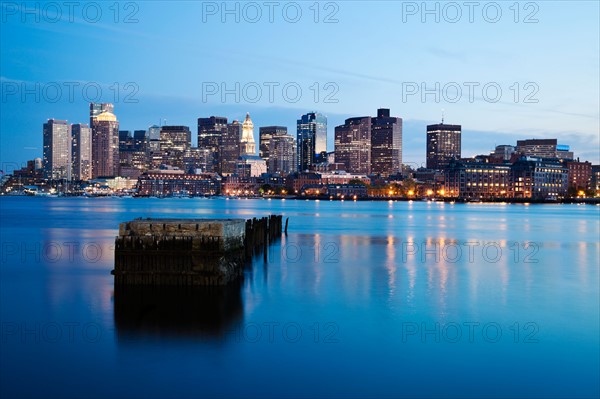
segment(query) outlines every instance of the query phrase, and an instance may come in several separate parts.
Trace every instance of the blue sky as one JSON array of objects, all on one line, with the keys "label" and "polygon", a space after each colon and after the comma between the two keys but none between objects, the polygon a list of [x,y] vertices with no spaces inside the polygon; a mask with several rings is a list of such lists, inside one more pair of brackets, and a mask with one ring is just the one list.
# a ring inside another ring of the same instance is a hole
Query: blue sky
[{"label": "blue sky", "polygon": [[[364,1],[318,2],[273,2],[272,10],[263,2],[227,2],[230,13],[223,13],[223,2],[141,2],[73,2],[32,3],[2,2],[0,76],[2,87],[0,126],[0,160],[4,169],[41,155],[43,122],[52,117],[75,123],[88,121],[88,99],[115,103],[116,114],[123,130],[143,129],[166,118],[167,124],[188,124],[195,133],[197,117],[216,115],[240,119],[249,111],[256,126],[283,125],[295,134],[295,120],[300,114],[315,110],[328,116],[329,149],[333,151],[333,128],[348,117],[375,114],[377,107],[389,107],[394,115],[404,118],[404,162],[420,165],[425,159],[425,125],[439,122],[443,111],[446,122],[463,125],[463,156],[489,152],[497,144],[513,144],[520,138],[555,137],[571,147],[577,157],[600,163],[600,112],[599,7],[597,1],[573,2],[480,2],[471,10],[464,3],[428,2],[426,14],[422,2]],[[223,87],[231,91],[222,97]]]}]

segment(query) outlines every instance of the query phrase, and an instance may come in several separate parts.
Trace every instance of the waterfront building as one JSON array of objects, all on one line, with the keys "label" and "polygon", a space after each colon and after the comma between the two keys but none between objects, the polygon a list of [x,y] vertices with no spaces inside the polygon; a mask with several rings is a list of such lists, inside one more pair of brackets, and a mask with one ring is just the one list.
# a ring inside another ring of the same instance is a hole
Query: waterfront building
[{"label": "waterfront building", "polygon": [[268,126],[264,127],[259,127],[259,156],[269,163],[270,143],[272,137],[276,135],[287,135],[287,127],[279,126]]},{"label": "waterfront building", "polygon": [[259,194],[261,186],[265,183],[263,179],[258,177],[232,175],[224,178],[222,185],[221,192],[226,195],[231,196],[254,196]]},{"label": "waterfront building", "polygon": [[153,125],[148,128],[147,136],[148,140],[148,154],[150,155],[151,153],[160,151],[160,127],[156,125]]},{"label": "waterfront building", "polygon": [[294,172],[287,176],[286,181],[286,187],[288,192],[298,194],[304,185],[321,185],[321,175],[313,172],[300,172]]},{"label": "waterfront building", "polygon": [[221,172],[221,155],[220,153],[222,144],[223,136],[227,134],[228,122],[226,117],[212,116],[206,118],[198,118],[198,148],[209,149],[213,152],[213,165],[210,171]]},{"label": "waterfront building", "polygon": [[254,156],[256,155],[256,149],[254,135],[254,126],[249,114],[248,112],[242,126],[242,135],[240,143],[240,155],[245,156],[245,155]]},{"label": "waterfront building", "polygon": [[153,170],[145,173],[138,178],[137,183],[137,192],[139,196],[160,196],[185,195],[195,196],[214,195],[218,193],[220,189],[220,178],[215,173],[190,174],[186,174],[181,171],[160,170],[162,171]]},{"label": "waterfront building", "polygon": [[334,198],[346,199],[359,198],[366,198],[368,195],[368,187],[363,184],[325,184],[326,194]]},{"label": "waterfront building", "polygon": [[183,169],[184,167],[183,158],[184,152],[190,149],[191,145],[191,132],[188,126],[162,126],[160,134],[160,150],[163,156],[163,163]]},{"label": "waterfront building", "polygon": [[345,164],[345,170],[351,173],[362,174],[371,174],[371,131],[372,117],[355,117],[346,119],[345,124],[335,127],[335,162]]},{"label": "waterfront building", "polygon": [[371,180],[368,176],[364,175],[356,174],[352,174],[345,171],[332,171],[330,172],[323,172],[319,173],[320,175],[322,184],[326,185],[330,184],[339,185],[346,185],[351,183],[349,182],[360,182],[366,185],[371,185]]},{"label": "waterfront building", "polygon": [[600,165],[592,165],[591,188],[594,192],[595,197],[596,196],[600,196]]},{"label": "waterfront building", "polygon": [[479,162],[468,162],[451,160],[448,165],[444,170],[444,182],[443,189],[437,194],[444,196],[455,198],[470,199],[483,199],[506,198],[512,197],[511,182],[511,167],[507,164],[494,164]]},{"label": "waterfront building", "polygon": [[461,158],[461,125],[454,125],[444,124],[442,120],[441,124],[427,125],[426,142],[426,169],[443,169],[449,164],[450,160]]},{"label": "waterfront building", "polygon": [[71,132],[66,120],[61,120],[49,119],[43,126],[43,166],[45,178],[54,180],[67,179],[71,179],[71,156],[72,152],[71,143]]},{"label": "waterfront building", "polygon": [[514,198],[529,198],[541,200],[548,199],[557,199],[563,197],[567,194],[568,184],[568,169],[564,164],[555,159],[545,159],[533,157],[523,157],[511,165],[511,183]]},{"label": "waterfront building", "polygon": [[226,129],[223,131],[222,136],[221,145],[219,150],[220,160],[220,166],[219,170],[222,176],[230,175],[235,173],[238,159],[240,155],[241,140],[242,134],[242,125],[239,121],[235,120],[232,123],[228,124]]},{"label": "waterfront building", "polygon": [[327,151],[327,118],[322,114],[315,112],[311,112],[301,116],[297,121],[297,135],[296,139],[297,149],[297,161],[298,165],[297,169],[300,171],[305,171],[310,169],[313,164],[325,161]]},{"label": "waterfront building", "polygon": [[371,173],[386,177],[397,173],[400,171],[402,163],[402,118],[396,117],[390,117],[390,109],[377,109],[377,117],[372,118],[371,145]]},{"label": "waterfront building", "polygon": [[72,178],[75,180],[88,180],[92,178],[92,132],[90,127],[86,124],[71,124],[71,148],[72,170]]},{"label": "waterfront building", "polygon": [[92,175],[94,178],[99,177],[114,177],[118,175],[119,171],[119,123],[116,116],[113,112],[114,108],[113,104],[107,103],[98,104],[96,103],[90,103],[90,124],[92,131]]},{"label": "waterfront building", "polygon": [[214,158],[213,160],[214,152],[209,148],[190,148],[184,151],[182,160],[183,164],[182,169],[187,173],[193,174],[199,171],[203,173],[208,173],[212,170],[213,164]]},{"label": "waterfront building", "polygon": [[135,179],[148,168],[148,156],[145,136],[146,138],[146,132],[137,130],[133,136],[130,131],[119,131],[119,175],[125,177],[133,178]]},{"label": "waterfront building", "polygon": [[271,136],[269,140],[268,165],[268,173],[278,173],[285,175],[296,171],[297,162],[296,159],[296,144],[294,139],[292,136],[285,133],[278,133]]},{"label": "waterfront building", "polygon": [[592,166],[591,162],[569,161],[564,162],[568,170],[568,189],[575,192],[583,191],[587,190],[591,188],[592,176]]}]

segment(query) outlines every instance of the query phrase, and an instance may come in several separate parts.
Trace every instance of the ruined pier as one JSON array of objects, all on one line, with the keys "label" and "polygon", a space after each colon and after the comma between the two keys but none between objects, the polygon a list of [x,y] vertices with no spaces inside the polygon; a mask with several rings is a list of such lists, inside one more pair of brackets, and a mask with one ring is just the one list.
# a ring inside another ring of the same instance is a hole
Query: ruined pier
[{"label": "ruined pier", "polygon": [[271,215],[267,217],[250,219],[138,219],[120,224],[119,233],[115,241],[115,267],[113,271],[116,285],[160,285],[193,286],[224,286],[240,278],[243,273],[243,266],[255,255],[266,250],[269,243],[280,237],[282,230],[282,215]]}]

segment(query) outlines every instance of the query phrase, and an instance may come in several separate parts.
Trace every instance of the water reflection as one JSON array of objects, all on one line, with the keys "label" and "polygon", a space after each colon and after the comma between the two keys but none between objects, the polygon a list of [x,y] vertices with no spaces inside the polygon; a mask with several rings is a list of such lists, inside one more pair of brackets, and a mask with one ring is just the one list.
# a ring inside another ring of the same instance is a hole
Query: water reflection
[{"label": "water reflection", "polygon": [[116,286],[114,296],[114,320],[118,338],[162,337],[221,338],[235,326],[243,317],[243,308],[240,283],[234,283],[224,287],[133,286]]},{"label": "water reflection", "polygon": [[[45,198],[0,198],[2,213],[3,260],[0,264],[0,308],[3,326],[27,326],[26,333],[3,336],[0,366],[1,397],[24,396],[173,396],[183,391],[211,397],[278,396],[291,392],[296,396],[403,396],[440,397],[455,389],[456,396],[483,397],[483,385],[496,386],[501,375],[501,391],[494,394],[504,397],[598,397],[598,288],[600,248],[598,219],[600,207],[443,204],[428,203],[264,201],[260,200],[137,200]],[[142,287],[119,287],[113,292],[114,238],[119,222],[141,216],[169,217],[196,217],[202,212],[217,218],[282,214],[290,218],[289,235],[271,247],[267,263],[260,254],[244,273],[243,287],[196,289]],[[472,344],[464,327],[461,342],[453,343],[443,337],[443,323],[481,322]],[[440,342],[432,335],[415,334],[404,343],[401,330],[407,321],[431,328],[440,322]],[[65,328],[60,341],[51,343],[41,328],[76,323],[78,329],[73,341]],[[481,328],[487,322],[498,322],[502,328],[501,341],[495,344],[486,341]],[[101,341],[91,343],[81,331],[89,323],[102,328]],[[293,343],[283,331],[286,324],[303,328],[300,342]],[[529,321],[539,327],[536,345],[522,342],[531,332],[522,328]],[[338,328],[335,344],[325,342],[331,330],[324,328],[329,321]],[[503,251],[497,262],[493,246],[484,254],[484,243],[496,243]],[[100,245],[102,255],[97,261],[94,244]],[[267,326],[277,323],[272,340]],[[470,260],[469,242],[476,243]],[[510,327],[520,325],[520,336]],[[22,384],[24,376],[36,383]],[[235,384],[223,379],[235,375]],[[535,242],[538,252],[526,246]],[[255,340],[258,326],[262,335]]]}]

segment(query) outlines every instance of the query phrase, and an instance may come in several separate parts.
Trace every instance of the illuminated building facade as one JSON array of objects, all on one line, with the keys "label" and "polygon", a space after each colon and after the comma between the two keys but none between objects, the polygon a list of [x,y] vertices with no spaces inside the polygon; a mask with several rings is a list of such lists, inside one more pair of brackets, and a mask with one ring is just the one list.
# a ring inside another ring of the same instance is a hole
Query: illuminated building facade
[{"label": "illuminated building facade", "polygon": [[591,189],[595,192],[594,196],[600,196],[600,165],[592,165],[592,166]]},{"label": "illuminated building facade", "polygon": [[450,160],[461,158],[461,125],[450,125],[442,123],[427,126],[426,149],[426,165],[427,169],[443,169],[448,165]]},{"label": "illuminated building facade", "polygon": [[298,171],[304,171],[309,170],[313,164],[325,161],[327,149],[327,119],[323,114],[312,112],[301,116],[297,121],[297,135],[296,139],[297,147],[297,155]]},{"label": "illuminated building facade", "polygon": [[569,178],[568,187],[569,189],[578,191],[581,190],[587,190],[591,188],[592,172],[592,165],[590,162],[568,161],[564,163],[566,164],[568,171],[568,180]]},{"label": "illuminated building facade", "polygon": [[220,188],[220,181],[217,176],[211,173],[197,174],[174,173],[166,172],[149,171],[139,177],[137,183],[137,191],[139,196],[168,196],[181,194],[193,196],[206,195],[213,195],[218,193]]},{"label": "illuminated building facade", "polygon": [[287,127],[279,126],[268,126],[264,127],[259,127],[259,156],[269,163],[270,143],[272,137],[276,135],[287,135]]},{"label": "illuminated building facade", "polygon": [[511,182],[511,169],[510,165],[504,164],[494,164],[475,162],[470,162],[450,161],[448,166],[444,170],[444,183],[443,190],[436,194],[449,197],[468,199],[481,199],[508,198],[512,197]]},{"label": "illuminated building facade", "polygon": [[371,145],[371,173],[384,176],[394,175],[400,171],[402,163],[402,118],[396,117],[390,117],[390,109],[378,109],[376,118],[372,118]]},{"label": "illuminated building facade", "polygon": [[268,173],[278,173],[285,175],[296,171],[296,145],[293,137],[284,133],[282,134],[275,134],[270,139],[269,145],[268,168]]},{"label": "illuminated building facade", "polygon": [[517,140],[516,152],[521,155],[544,158],[573,159],[573,155],[568,145],[562,145],[558,144],[557,139],[529,139],[525,140]]},{"label": "illuminated building facade", "polygon": [[335,162],[344,164],[346,172],[369,175],[371,172],[371,131],[372,117],[347,118],[344,125],[337,126],[335,129]]},{"label": "illuminated building facade", "polygon": [[49,119],[43,126],[43,161],[44,177],[48,179],[58,180],[59,179],[71,179],[71,136],[70,127],[65,120],[61,120]]},{"label": "illuminated building facade", "polygon": [[238,159],[240,155],[240,146],[242,134],[242,125],[239,121],[235,120],[232,123],[228,124],[222,135],[221,145],[219,150],[220,160],[220,174],[226,176],[231,175],[235,173]]},{"label": "illuminated building facade", "polygon": [[73,124],[71,127],[71,140],[72,178],[75,180],[88,180],[92,178],[92,132],[90,127],[86,124]]},{"label": "illuminated building facade", "polygon": [[114,177],[118,175],[119,169],[119,123],[116,116],[113,112],[114,108],[112,104],[106,103],[99,104],[90,103],[90,124],[92,131],[92,174],[93,178],[100,177]]},{"label": "illuminated building facade", "polygon": [[160,133],[160,150],[163,156],[163,163],[184,169],[183,156],[186,151],[190,149],[191,145],[191,132],[188,126],[162,126]]},{"label": "illuminated building facade", "polygon": [[252,156],[256,155],[256,149],[254,137],[254,126],[249,114],[248,112],[242,126],[242,135],[240,143],[241,148],[240,153],[241,156],[247,155]]},{"label": "illuminated building facade", "polygon": [[198,118],[198,148],[209,149],[213,152],[213,166],[211,167],[211,171],[220,172],[221,162],[221,156],[220,152],[222,143],[223,135],[227,133],[228,125],[228,121],[226,117],[211,116],[207,118]]},{"label": "illuminated building facade", "polygon": [[566,195],[568,187],[568,171],[567,167],[557,160],[552,160],[530,157],[524,157],[511,165],[511,182],[514,198],[551,199],[557,199]]},{"label": "illuminated building facade", "polygon": [[214,153],[211,149],[207,148],[189,148],[183,152],[183,170],[187,173],[193,174],[199,172],[203,173],[207,173],[211,171],[213,164],[213,160]]}]

